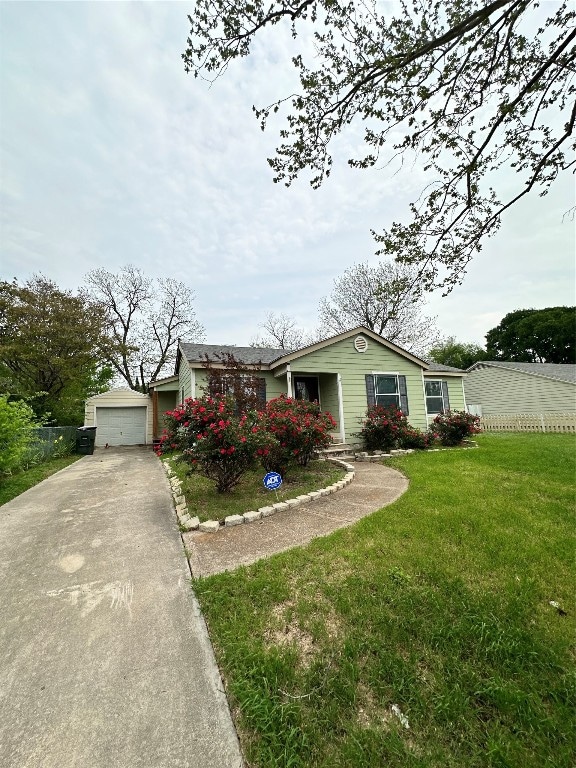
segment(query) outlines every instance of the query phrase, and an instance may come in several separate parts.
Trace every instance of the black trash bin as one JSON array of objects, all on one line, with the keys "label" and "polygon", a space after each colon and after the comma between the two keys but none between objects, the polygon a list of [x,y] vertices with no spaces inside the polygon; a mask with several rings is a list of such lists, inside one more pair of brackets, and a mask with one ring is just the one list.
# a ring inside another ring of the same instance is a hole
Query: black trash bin
[{"label": "black trash bin", "polygon": [[77,428],[76,436],[76,453],[84,455],[92,455],[94,451],[96,432],[96,427],[88,427],[84,426]]}]

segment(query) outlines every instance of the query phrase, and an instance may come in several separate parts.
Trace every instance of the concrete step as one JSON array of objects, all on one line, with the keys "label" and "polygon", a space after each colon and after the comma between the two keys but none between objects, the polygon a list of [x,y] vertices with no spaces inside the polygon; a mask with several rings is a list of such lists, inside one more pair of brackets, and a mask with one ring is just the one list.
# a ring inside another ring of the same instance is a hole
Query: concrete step
[{"label": "concrete step", "polygon": [[319,452],[319,454],[326,457],[339,458],[343,456],[354,456],[354,449],[349,445],[345,443],[335,443],[327,448]]}]

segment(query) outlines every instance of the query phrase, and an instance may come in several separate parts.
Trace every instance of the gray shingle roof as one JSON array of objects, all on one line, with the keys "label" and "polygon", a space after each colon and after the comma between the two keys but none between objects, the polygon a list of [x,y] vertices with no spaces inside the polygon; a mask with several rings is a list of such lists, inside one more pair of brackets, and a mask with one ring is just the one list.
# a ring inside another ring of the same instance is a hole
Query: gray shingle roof
[{"label": "gray shingle roof", "polygon": [[468,370],[485,366],[499,367],[504,368],[513,369],[530,374],[542,376],[553,379],[570,383],[576,383],[576,364],[531,363],[496,361],[481,361],[483,362],[477,363]]},{"label": "gray shingle roof", "polygon": [[445,372],[464,373],[464,371],[458,368],[444,365],[433,362],[427,362],[428,370],[435,372]]},{"label": "gray shingle roof", "polygon": [[180,342],[180,348],[189,362],[204,362],[207,354],[212,361],[218,361],[220,355],[232,354],[239,361],[245,364],[250,364],[255,365],[259,363],[268,364],[282,356],[288,352],[287,350],[274,348],[243,347],[237,346],[201,344]]}]

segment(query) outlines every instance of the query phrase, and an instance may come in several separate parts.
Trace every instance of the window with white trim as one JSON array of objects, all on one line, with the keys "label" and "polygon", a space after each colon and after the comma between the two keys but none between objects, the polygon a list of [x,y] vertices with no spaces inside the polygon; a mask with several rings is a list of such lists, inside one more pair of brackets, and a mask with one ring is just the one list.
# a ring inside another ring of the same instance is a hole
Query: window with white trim
[{"label": "window with white trim", "polygon": [[374,393],[376,405],[383,407],[395,406],[400,408],[400,389],[397,375],[391,374],[374,374]]},{"label": "window with white trim", "polygon": [[443,382],[440,380],[425,380],[426,406],[427,414],[438,414],[443,412],[447,409],[444,400]]}]

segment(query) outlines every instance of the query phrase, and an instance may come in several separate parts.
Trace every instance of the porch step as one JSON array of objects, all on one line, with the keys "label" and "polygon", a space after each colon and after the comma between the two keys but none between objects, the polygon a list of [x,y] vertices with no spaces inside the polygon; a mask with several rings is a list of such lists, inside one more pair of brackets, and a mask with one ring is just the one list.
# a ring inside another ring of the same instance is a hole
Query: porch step
[{"label": "porch step", "polygon": [[355,451],[354,449],[350,444],[339,442],[338,443],[334,442],[331,446],[319,452],[319,455],[328,458],[346,458],[344,457],[353,458]]}]

